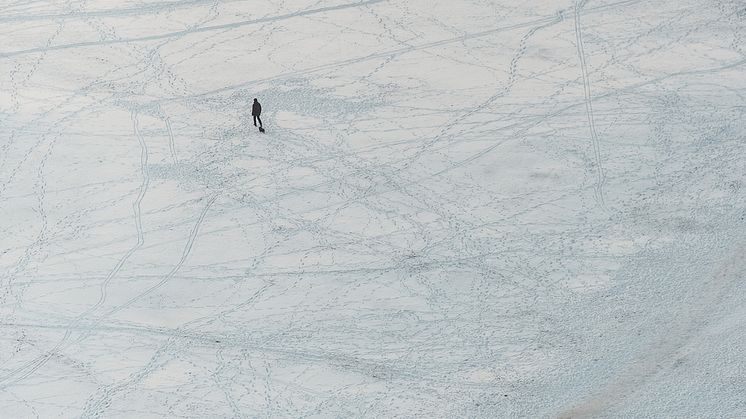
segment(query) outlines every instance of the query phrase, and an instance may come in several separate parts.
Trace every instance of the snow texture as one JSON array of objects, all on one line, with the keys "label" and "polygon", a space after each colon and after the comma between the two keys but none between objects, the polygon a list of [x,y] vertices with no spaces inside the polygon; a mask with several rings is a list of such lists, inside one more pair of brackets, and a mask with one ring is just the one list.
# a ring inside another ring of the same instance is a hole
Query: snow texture
[{"label": "snow texture", "polygon": [[[250,0],[4,0],[0,9],[0,417],[201,418],[246,417],[401,418],[746,418],[746,4],[741,0]],[[266,134],[257,133],[249,108],[255,96],[263,104]]]}]

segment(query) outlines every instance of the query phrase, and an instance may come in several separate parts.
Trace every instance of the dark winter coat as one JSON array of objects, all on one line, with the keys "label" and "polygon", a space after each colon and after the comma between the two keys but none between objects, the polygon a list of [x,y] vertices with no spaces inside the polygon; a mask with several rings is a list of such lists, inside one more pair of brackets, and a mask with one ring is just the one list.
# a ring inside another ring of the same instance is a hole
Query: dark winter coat
[{"label": "dark winter coat", "polygon": [[261,106],[259,102],[254,102],[252,108],[252,116],[260,116],[261,114]]}]

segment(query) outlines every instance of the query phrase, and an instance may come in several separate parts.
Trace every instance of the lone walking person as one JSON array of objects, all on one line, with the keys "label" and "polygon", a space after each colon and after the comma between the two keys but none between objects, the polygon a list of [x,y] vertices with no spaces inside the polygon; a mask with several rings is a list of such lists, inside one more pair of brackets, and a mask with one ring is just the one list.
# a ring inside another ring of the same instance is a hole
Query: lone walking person
[{"label": "lone walking person", "polygon": [[262,126],[262,122],[260,117],[262,108],[261,109],[261,105],[255,97],[254,99],[252,109],[252,113],[254,126],[257,126],[257,120],[259,123],[259,127],[261,130]]}]

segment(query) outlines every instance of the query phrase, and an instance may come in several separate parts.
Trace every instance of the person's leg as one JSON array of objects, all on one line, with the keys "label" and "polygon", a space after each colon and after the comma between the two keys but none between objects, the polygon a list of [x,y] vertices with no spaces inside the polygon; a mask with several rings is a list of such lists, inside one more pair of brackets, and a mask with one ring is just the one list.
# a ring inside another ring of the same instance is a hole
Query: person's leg
[{"label": "person's leg", "polygon": [[259,127],[262,127],[263,126],[260,116],[256,116],[256,120],[257,119],[259,123]]},{"label": "person's leg", "polygon": [[254,126],[257,126],[257,116],[255,115],[253,115],[253,122]]}]

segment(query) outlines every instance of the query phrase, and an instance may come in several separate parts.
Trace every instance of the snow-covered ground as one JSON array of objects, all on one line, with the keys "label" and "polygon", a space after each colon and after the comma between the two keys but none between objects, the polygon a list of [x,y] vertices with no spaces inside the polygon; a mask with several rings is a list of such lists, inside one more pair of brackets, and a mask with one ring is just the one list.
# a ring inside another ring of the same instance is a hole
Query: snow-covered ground
[{"label": "snow-covered ground", "polygon": [[[180,0],[4,0],[0,12],[0,417],[203,418],[234,417],[440,418],[587,417],[746,418],[746,4],[741,0]],[[263,103],[266,134],[259,134],[249,119],[254,96]]]}]

